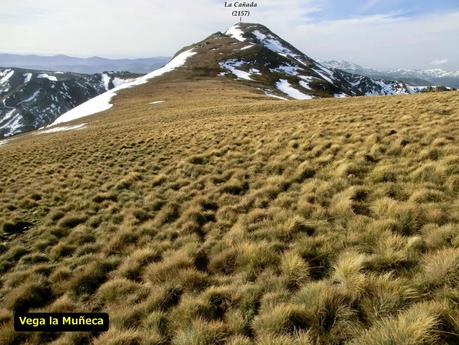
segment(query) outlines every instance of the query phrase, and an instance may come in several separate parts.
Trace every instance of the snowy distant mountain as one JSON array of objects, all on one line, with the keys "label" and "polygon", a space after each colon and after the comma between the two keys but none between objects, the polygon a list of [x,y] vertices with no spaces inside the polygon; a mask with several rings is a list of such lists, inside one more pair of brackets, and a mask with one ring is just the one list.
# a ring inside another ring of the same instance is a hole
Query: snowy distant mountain
[{"label": "snowy distant mountain", "polygon": [[29,70],[16,68],[0,68],[0,138],[6,137],[36,129],[49,124],[64,113],[84,102],[100,94],[123,84],[140,75],[123,72],[107,72],[93,75]]},{"label": "snowy distant mountain", "polygon": [[321,63],[330,68],[340,69],[350,73],[355,73],[360,74],[374,78],[396,79],[413,85],[439,85],[456,88],[459,88],[459,71],[446,71],[442,69],[410,70],[412,69],[409,69],[379,70],[366,68],[348,61],[343,61],[331,60],[329,61],[322,61]]},{"label": "snowy distant mountain", "polygon": [[88,74],[101,73],[105,71],[126,71],[143,74],[159,68],[165,64],[170,59],[166,57],[158,57],[138,59],[109,59],[97,57],[84,58],[80,58],[63,55],[49,56],[27,55],[5,54],[0,54],[0,66],[22,68],[39,70],[71,72]]}]

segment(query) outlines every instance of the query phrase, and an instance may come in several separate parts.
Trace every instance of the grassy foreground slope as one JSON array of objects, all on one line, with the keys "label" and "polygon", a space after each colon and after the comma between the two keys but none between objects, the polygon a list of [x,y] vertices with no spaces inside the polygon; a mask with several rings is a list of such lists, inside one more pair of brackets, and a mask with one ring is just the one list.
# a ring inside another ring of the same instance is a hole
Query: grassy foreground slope
[{"label": "grassy foreground slope", "polygon": [[[59,133],[21,136],[0,147],[0,216],[3,232],[0,247],[0,344],[208,345],[215,344],[242,345],[330,344],[377,345],[459,344],[459,93],[283,102],[252,93],[241,85],[215,80],[181,82],[158,79],[152,83],[124,92],[114,100],[113,110],[78,121],[89,125],[83,130]],[[107,311],[111,317],[111,330],[103,334],[16,334],[12,329],[12,312],[16,310],[67,311]]]}]

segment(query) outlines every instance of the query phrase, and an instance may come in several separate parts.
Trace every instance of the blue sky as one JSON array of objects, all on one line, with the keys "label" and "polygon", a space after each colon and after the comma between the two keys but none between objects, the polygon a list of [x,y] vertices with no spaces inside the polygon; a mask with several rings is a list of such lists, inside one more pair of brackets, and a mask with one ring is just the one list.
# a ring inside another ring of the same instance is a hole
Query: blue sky
[{"label": "blue sky", "polygon": [[[253,10],[249,21],[263,24],[313,58],[324,60],[347,60],[368,67],[383,69],[404,68],[420,69],[439,68],[450,70],[459,70],[459,0],[418,1],[412,0],[256,0],[259,6]],[[231,16],[231,10],[224,8],[224,0],[39,0],[1,0],[0,21],[0,31],[2,35],[0,42],[0,52],[47,54],[64,54],[78,56],[99,56],[117,58],[132,58],[158,56],[172,56],[182,47],[201,40],[217,31],[224,31],[239,19]]]},{"label": "blue sky", "polygon": [[340,1],[334,0],[324,0],[322,1],[316,1],[318,7],[321,7],[321,11],[316,13],[313,17],[318,20],[325,20],[348,19],[353,17],[373,15],[386,13],[391,13],[406,17],[412,17],[435,13],[441,13],[459,9],[459,1],[455,0],[442,0],[438,1],[420,0],[344,0]]}]

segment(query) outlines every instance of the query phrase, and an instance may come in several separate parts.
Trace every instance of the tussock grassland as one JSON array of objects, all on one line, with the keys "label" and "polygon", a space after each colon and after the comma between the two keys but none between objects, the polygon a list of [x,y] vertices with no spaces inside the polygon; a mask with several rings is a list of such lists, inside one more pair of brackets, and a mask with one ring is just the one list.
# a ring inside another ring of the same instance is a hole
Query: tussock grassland
[{"label": "tussock grassland", "polygon": [[[0,147],[0,216],[2,241],[0,245],[0,344],[190,345],[300,345],[319,344],[380,345],[451,345],[459,343],[459,93],[444,93],[407,96],[282,102],[254,94],[240,85],[208,80],[180,82],[159,80],[121,94],[110,111],[79,121],[89,123],[86,129],[63,133],[21,136]],[[111,314],[111,330],[103,334],[16,334],[12,329],[12,313],[16,310],[45,311],[105,311]]]}]

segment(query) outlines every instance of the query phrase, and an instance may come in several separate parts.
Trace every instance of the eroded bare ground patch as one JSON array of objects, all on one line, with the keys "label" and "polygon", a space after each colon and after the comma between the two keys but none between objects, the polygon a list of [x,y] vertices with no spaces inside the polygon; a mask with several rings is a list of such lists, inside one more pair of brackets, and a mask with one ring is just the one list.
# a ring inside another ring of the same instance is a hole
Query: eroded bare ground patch
[{"label": "eroded bare ground patch", "polygon": [[[459,327],[459,199],[459,96],[455,93],[301,102],[280,102],[204,81],[199,88],[184,83],[180,100],[146,85],[134,98],[131,90],[117,100],[113,111],[84,120],[89,128],[76,132],[18,138],[0,149],[0,211],[3,233],[0,248],[0,344],[172,344],[176,345],[315,344],[458,344]],[[25,309],[49,311],[109,311],[111,318],[111,331],[96,337],[86,334],[14,334],[11,323],[12,311]],[[153,99],[167,100],[153,109],[147,104]]]}]

